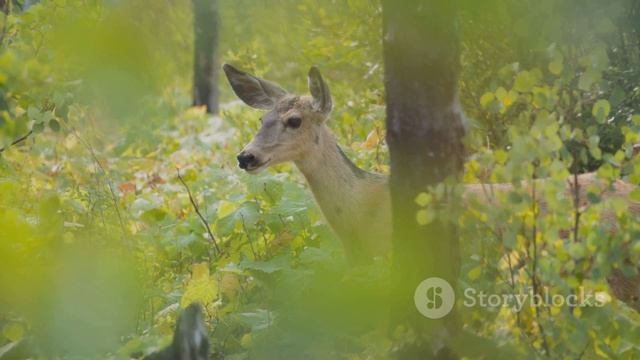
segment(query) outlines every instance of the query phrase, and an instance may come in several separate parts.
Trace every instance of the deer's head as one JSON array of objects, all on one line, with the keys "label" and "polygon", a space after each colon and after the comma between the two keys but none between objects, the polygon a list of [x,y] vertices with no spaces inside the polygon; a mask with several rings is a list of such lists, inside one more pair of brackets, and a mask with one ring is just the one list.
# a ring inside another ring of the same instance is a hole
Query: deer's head
[{"label": "deer's head", "polygon": [[242,101],[253,108],[265,111],[261,119],[262,125],[256,136],[237,156],[239,167],[250,173],[256,173],[273,164],[288,161],[294,161],[303,159],[311,144],[318,142],[320,131],[332,108],[332,102],[330,90],[316,67],[311,67],[308,74],[308,82],[311,96],[301,96],[290,94],[278,85],[274,83],[236,69],[230,65],[224,64],[223,69],[234,92]]}]

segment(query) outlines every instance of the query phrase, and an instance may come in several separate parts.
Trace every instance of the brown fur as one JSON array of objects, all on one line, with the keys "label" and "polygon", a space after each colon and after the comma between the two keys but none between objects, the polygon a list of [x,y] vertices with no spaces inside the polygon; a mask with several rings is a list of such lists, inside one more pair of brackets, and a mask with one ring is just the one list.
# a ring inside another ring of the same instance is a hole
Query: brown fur
[{"label": "brown fur", "polygon": [[[629,194],[634,190],[635,186],[621,180],[617,180],[610,186],[605,182],[598,178],[595,173],[582,174],[577,176],[577,180],[579,192],[579,197],[578,208],[582,209],[588,205],[587,190],[591,188],[597,189],[603,200],[614,198],[628,198]],[[482,202],[495,203],[495,194],[514,190],[513,184],[465,184],[467,198],[474,196]],[[546,212],[546,204],[543,198],[539,194],[544,187],[545,179],[537,179],[535,183],[538,193],[536,200],[542,212]],[[564,196],[574,199],[574,177],[571,176],[566,179]],[[640,215],[640,203],[629,201],[629,212],[635,215]],[[532,197],[534,187],[526,182],[521,184]],[[608,217],[612,214],[604,214],[607,218],[607,222],[616,220]]]}]

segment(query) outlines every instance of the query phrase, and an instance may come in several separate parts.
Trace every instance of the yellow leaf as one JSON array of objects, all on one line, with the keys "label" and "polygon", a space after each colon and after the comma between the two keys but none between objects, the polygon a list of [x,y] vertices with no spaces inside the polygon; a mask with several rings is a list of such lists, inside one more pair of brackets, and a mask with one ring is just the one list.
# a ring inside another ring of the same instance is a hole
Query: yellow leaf
[{"label": "yellow leaf", "polygon": [[578,318],[580,318],[582,316],[582,312],[581,307],[578,306],[573,309],[574,311],[574,316]]},{"label": "yellow leaf", "polygon": [[494,157],[497,163],[502,165],[503,163],[504,165],[508,158],[508,154],[504,151],[499,149],[494,152]]},{"label": "yellow leaf", "polygon": [[64,139],[63,142],[64,147],[68,150],[71,150],[78,144],[76,136],[71,134]]},{"label": "yellow leaf", "polygon": [[185,288],[180,304],[184,308],[196,301],[206,307],[208,305],[213,303],[218,298],[218,287],[216,281],[209,274],[209,268],[207,262],[194,264],[192,268],[192,275]]},{"label": "yellow leaf", "polygon": [[378,144],[380,139],[379,138],[377,130],[374,129],[368,134],[366,139],[364,143],[362,144],[363,148],[369,149],[374,148]]},{"label": "yellow leaf", "polygon": [[190,117],[196,117],[204,115],[206,112],[206,105],[201,105],[203,106],[196,106],[188,108],[185,112],[185,116]]},{"label": "yellow leaf", "polygon": [[482,270],[481,266],[477,266],[469,271],[467,275],[470,280],[475,280],[481,276]]},{"label": "yellow leaf", "polygon": [[221,200],[218,206],[218,208],[217,212],[218,218],[223,218],[230,214],[236,209],[236,205],[234,203],[223,200]]},{"label": "yellow leaf", "polygon": [[252,341],[252,336],[250,333],[246,333],[248,334],[243,335],[240,342],[242,347],[244,348],[248,348],[251,347]]},{"label": "yellow leaf", "polygon": [[200,279],[205,278],[209,276],[209,268],[207,263],[203,262],[204,263],[198,263],[193,265],[192,268],[192,279]]},{"label": "yellow leaf", "polygon": [[507,108],[511,106],[515,101],[518,97],[518,93],[512,90],[511,90],[502,98],[502,102],[505,108]]}]

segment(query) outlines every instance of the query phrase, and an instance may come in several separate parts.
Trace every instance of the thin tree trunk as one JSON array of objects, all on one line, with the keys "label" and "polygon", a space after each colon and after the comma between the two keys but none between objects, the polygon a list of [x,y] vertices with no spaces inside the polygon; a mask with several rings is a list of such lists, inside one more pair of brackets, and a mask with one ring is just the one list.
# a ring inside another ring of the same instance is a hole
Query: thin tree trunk
[{"label": "thin tree trunk", "polygon": [[418,312],[414,303],[414,293],[419,283],[430,277],[438,277],[447,280],[455,290],[459,265],[459,249],[454,220],[447,222],[436,221],[421,227],[415,219],[419,208],[415,201],[418,194],[460,172],[463,164],[463,143],[464,128],[457,98],[457,81],[459,62],[459,51],[456,31],[454,2],[435,0],[383,0],[384,29],[383,34],[387,112],[387,141],[390,149],[391,171],[390,181],[393,217],[393,258],[392,279],[394,286],[392,310],[392,326],[404,325],[414,329],[418,335],[417,343],[399,350],[398,358],[454,357],[445,344],[457,327],[455,311],[438,320],[427,319]]},{"label": "thin tree trunk", "polygon": [[193,6],[194,40],[193,94],[193,105],[196,106],[206,105],[208,113],[218,113],[218,89],[217,85],[218,71],[217,63],[219,18],[218,11],[218,0],[192,0]]}]

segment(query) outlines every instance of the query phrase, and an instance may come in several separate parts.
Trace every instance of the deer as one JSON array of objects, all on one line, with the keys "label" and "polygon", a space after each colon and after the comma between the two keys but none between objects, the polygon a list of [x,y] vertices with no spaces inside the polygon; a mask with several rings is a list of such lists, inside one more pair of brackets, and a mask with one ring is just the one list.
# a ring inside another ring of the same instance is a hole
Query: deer
[{"label": "deer", "polygon": [[391,227],[390,197],[387,176],[362,170],[349,160],[326,124],[333,107],[330,90],[316,66],[310,68],[308,75],[308,83],[311,96],[292,95],[276,84],[239,70],[225,63],[223,70],[235,94],[247,105],[266,112],[261,118],[262,125],[256,136],[237,156],[239,167],[252,175],[274,164],[292,161],[304,176],[324,217],[341,240],[347,257],[351,262],[361,262],[386,253],[390,250]]},{"label": "deer", "polygon": [[[255,174],[275,164],[292,161],[304,176],[324,217],[341,241],[349,263],[360,263],[370,261],[373,257],[387,256],[391,248],[391,226],[390,193],[387,175],[365,171],[357,166],[345,155],[327,124],[333,105],[330,89],[315,65],[308,71],[308,86],[310,95],[299,95],[291,94],[275,83],[240,70],[228,64],[224,64],[223,69],[232,90],[246,105],[265,112],[261,119],[262,125],[252,141],[247,144],[237,156],[238,166],[249,174]],[[601,190],[601,196],[604,200],[615,197],[628,199],[635,186],[618,179],[611,186],[598,178],[594,172],[568,177],[564,195],[573,197],[577,187],[578,200],[576,206],[583,207],[589,203],[586,190],[593,185]],[[514,191],[514,184],[466,184],[462,201],[470,201],[472,197],[486,204],[496,204],[495,193]],[[543,185],[544,179],[522,184],[535,199],[542,212],[545,207],[544,200],[536,196],[534,189]],[[635,215],[640,215],[640,203],[629,201],[629,211]],[[606,222],[615,222],[615,214],[604,212],[603,217]],[[636,300],[640,297],[640,285],[636,285],[630,292],[637,293]],[[626,286],[625,294],[629,293],[629,283],[621,280]]]}]

